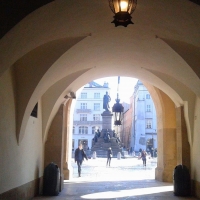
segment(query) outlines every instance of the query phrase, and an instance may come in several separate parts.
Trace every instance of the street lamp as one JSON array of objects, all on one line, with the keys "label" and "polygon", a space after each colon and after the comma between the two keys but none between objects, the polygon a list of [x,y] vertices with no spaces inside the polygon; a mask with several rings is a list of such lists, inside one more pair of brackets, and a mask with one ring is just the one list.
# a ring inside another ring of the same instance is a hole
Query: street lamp
[{"label": "street lamp", "polygon": [[116,102],[113,106],[112,111],[114,114],[114,125],[118,125],[116,126],[122,125],[122,121],[124,109],[125,108],[121,105],[123,104],[118,103],[120,102],[119,95],[118,97],[119,90],[120,76],[118,78],[117,96]]},{"label": "street lamp", "polygon": [[115,27],[120,26],[120,25],[126,27],[127,27],[128,24],[132,24],[134,23],[130,20],[132,19],[131,15],[134,11],[136,8],[137,4],[137,0],[108,0],[111,11],[116,15],[113,18],[115,19],[111,22],[115,24]]},{"label": "street lamp", "polygon": [[116,102],[113,107],[112,110],[112,111],[114,114],[114,125],[118,125],[116,126],[122,125],[122,121],[123,117],[124,107],[123,108],[122,104],[118,103],[120,102],[120,99],[118,97],[118,93],[117,96]]}]

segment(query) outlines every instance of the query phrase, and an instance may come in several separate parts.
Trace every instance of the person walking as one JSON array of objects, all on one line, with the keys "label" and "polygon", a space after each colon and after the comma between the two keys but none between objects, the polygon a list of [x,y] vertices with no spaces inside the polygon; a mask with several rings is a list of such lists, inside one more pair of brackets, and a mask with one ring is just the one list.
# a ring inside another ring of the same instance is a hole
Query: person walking
[{"label": "person walking", "polygon": [[111,147],[109,149],[108,147],[107,154],[107,167],[109,165],[110,166],[111,159],[113,155]]},{"label": "person walking", "polygon": [[143,166],[146,166],[146,158],[147,154],[145,150],[144,149],[141,153],[141,157],[143,162]]},{"label": "person walking", "polygon": [[77,161],[78,170],[78,174],[80,178],[81,176],[81,169],[82,163],[85,157],[86,160],[88,160],[87,156],[84,151],[82,145],[83,144],[79,144],[78,148],[75,150],[75,164]]}]

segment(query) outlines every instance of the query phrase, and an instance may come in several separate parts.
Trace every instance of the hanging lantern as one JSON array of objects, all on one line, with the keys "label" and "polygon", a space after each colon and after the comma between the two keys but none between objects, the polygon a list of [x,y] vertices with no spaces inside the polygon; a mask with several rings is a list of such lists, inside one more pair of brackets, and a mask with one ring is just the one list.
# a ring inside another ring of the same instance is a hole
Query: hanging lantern
[{"label": "hanging lantern", "polygon": [[117,96],[116,103],[114,105],[112,109],[112,111],[114,114],[114,125],[118,125],[116,126],[122,125],[122,121],[123,117],[124,107],[123,108],[122,104],[118,103],[120,102],[120,99],[118,99],[118,94]]},{"label": "hanging lantern", "polygon": [[108,0],[110,8],[115,15],[113,20],[112,23],[114,23],[116,27],[121,25],[122,26],[127,27],[128,24],[132,24],[134,23],[130,20],[132,19],[131,15],[134,11],[136,8],[137,4],[137,0]]}]

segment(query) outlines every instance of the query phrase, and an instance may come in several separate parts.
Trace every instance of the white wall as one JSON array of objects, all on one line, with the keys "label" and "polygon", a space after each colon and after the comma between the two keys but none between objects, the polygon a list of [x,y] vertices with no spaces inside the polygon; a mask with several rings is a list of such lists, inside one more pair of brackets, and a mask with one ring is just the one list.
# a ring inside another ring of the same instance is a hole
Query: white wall
[{"label": "white wall", "polygon": [[[0,175],[0,194],[5,192],[9,190],[22,185],[42,176],[43,172],[43,151],[42,142],[41,125],[40,121],[41,119],[41,115],[40,113],[38,119],[31,117],[29,118],[27,127],[25,135],[22,141],[18,147],[16,136],[15,127],[15,112],[14,95],[13,91],[11,71],[9,69],[0,79],[0,86],[5,86],[0,88],[0,100],[1,104],[0,109],[0,114],[1,118],[0,123]],[[39,109],[41,109],[40,104],[39,105]]]},{"label": "white wall", "polygon": [[199,156],[200,151],[200,147],[199,143],[200,139],[200,98],[196,98],[195,113],[194,131],[194,135],[192,144],[191,149],[191,157],[192,163],[191,161],[192,171],[192,175],[191,173],[192,178],[200,182],[200,154]]}]

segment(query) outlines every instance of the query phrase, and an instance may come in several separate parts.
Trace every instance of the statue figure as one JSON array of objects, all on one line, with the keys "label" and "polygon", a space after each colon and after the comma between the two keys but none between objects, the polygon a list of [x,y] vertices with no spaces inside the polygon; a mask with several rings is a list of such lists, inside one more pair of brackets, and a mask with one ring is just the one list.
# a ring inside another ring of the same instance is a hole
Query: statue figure
[{"label": "statue figure", "polygon": [[109,104],[109,103],[111,100],[110,95],[109,97],[108,93],[107,91],[103,98],[103,109],[106,109],[104,110],[109,111],[109,107],[110,109]]},{"label": "statue figure", "polygon": [[100,137],[101,134],[98,128],[97,132],[97,136]]}]

